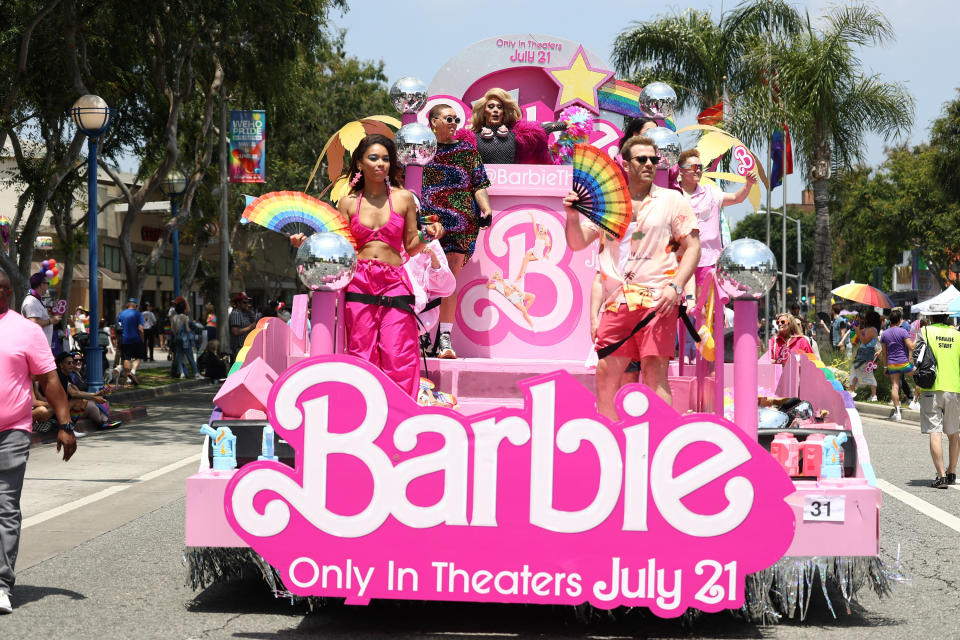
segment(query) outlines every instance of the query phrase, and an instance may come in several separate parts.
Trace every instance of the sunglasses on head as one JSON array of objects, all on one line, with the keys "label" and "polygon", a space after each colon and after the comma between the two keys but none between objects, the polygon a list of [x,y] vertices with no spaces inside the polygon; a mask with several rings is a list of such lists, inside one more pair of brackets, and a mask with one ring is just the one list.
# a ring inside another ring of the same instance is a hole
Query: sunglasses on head
[{"label": "sunglasses on head", "polygon": [[448,116],[442,117],[438,116],[435,118],[443,120],[449,124],[452,123],[460,124],[461,120],[458,116]]},{"label": "sunglasses on head", "polygon": [[702,164],[683,164],[685,165],[680,165],[680,168],[684,169],[693,170],[695,171],[702,170]]},{"label": "sunglasses on head", "polygon": [[647,164],[648,162],[655,165],[658,164],[659,160],[660,160],[659,156],[654,155],[652,156],[643,155],[634,156],[631,160],[636,161],[641,165]]}]

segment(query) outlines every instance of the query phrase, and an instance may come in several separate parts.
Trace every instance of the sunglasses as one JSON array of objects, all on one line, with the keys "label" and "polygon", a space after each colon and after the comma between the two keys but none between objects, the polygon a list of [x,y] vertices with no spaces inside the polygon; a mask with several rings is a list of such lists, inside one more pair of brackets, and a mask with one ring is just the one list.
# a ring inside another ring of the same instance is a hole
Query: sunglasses
[{"label": "sunglasses", "polygon": [[780,320],[782,321],[777,321],[777,324],[780,326],[784,326],[789,325],[789,321],[785,320]]},{"label": "sunglasses", "polygon": [[702,165],[700,164],[683,164],[685,165],[680,165],[680,168],[685,169],[696,171],[702,171]]},{"label": "sunglasses", "polygon": [[648,162],[655,165],[659,162],[660,158],[657,156],[638,155],[630,159],[633,161],[637,161],[639,165],[644,165],[648,163]]},{"label": "sunglasses", "polygon": [[449,124],[451,123],[460,124],[461,120],[458,116],[453,116],[439,117],[434,118],[443,120]]}]

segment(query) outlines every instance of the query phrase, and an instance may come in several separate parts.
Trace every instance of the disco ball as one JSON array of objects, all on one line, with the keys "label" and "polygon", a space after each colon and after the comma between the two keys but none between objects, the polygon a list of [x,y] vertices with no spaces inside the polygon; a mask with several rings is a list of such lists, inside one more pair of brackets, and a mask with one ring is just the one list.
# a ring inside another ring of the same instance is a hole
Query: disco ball
[{"label": "disco ball", "polygon": [[674,90],[668,84],[661,82],[652,82],[642,88],[638,102],[641,112],[648,117],[662,119],[669,117],[674,113],[677,102],[677,96]]},{"label": "disco ball", "polygon": [[328,232],[319,232],[308,238],[299,248],[296,258],[296,270],[301,281],[310,291],[337,291],[347,286],[355,274],[357,261],[356,252],[350,242],[339,234]]},{"label": "disco ball", "polygon": [[755,300],[764,296],[773,286],[777,277],[777,262],[774,255],[767,246],[757,240],[744,238],[734,241],[722,250],[717,264],[716,275],[719,287],[733,299]]},{"label": "disco ball", "polygon": [[425,104],[427,99],[427,88],[420,79],[411,76],[407,76],[399,79],[392,85],[389,91],[389,99],[398,112],[402,114],[415,113],[421,110]]},{"label": "disco ball", "polygon": [[666,169],[676,164],[682,151],[681,143],[678,134],[666,127],[656,127],[647,130],[643,135],[653,140],[657,147],[658,153],[660,160],[657,168]]},{"label": "disco ball", "polygon": [[433,160],[437,149],[437,139],[433,132],[426,126],[418,122],[414,122],[402,126],[396,133],[394,139],[399,162],[403,165],[412,165],[425,166]]}]

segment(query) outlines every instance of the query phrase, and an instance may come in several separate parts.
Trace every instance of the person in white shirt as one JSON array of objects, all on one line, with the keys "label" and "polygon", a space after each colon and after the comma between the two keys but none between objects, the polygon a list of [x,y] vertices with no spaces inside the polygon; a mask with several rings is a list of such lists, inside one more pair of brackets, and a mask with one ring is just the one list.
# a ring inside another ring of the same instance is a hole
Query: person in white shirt
[{"label": "person in white shirt", "polygon": [[48,345],[52,345],[53,328],[62,318],[57,315],[51,316],[43,302],[43,298],[47,293],[49,285],[43,272],[37,272],[30,277],[30,291],[23,301],[21,308],[21,315],[40,326],[43,330],[47,340]]}]

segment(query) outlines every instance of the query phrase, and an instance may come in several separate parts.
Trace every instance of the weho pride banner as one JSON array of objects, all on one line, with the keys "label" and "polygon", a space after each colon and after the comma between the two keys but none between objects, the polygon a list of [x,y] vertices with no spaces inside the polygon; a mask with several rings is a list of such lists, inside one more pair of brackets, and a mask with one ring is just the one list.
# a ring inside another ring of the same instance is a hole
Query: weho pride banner
[{"label": "weho pride banner", "polygon": [[713,612],[743,605],[745,576],[770,566],[782,557],[793,537],[795,518],[784,500],[795,488],[770,455],[731,423],[707,414],[679,415],[645,387],[632,384],[617,396],[621,421],[613,424],[595,412],[595,397],[563,371],[522,381],[523,409],[500,409],[468,417],[445,409],[419,407],[371,364],[348,356],[326,356],[307,359],[286,371],[269,392],[268,413],[272,426],[296,451],[295,468],[266,460],[245,465],[234,474],[225,493],[226,518],[236,533],[280,572],[288,589],[298,595],[345,597],[348,603],[365,604],[372,598],[566,604],[589,602],[597,607],[644,606],[665,617],[679,616],[689,607]]}]

